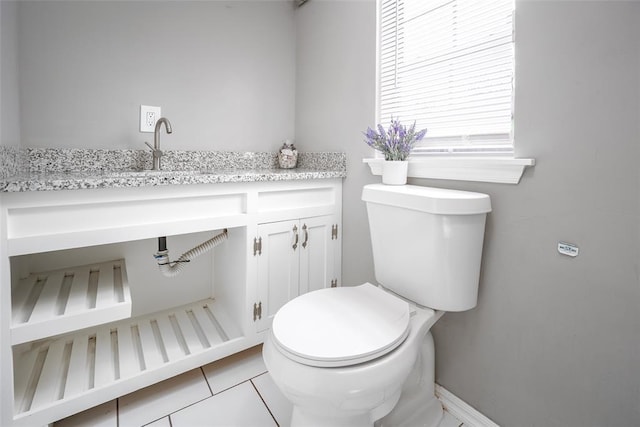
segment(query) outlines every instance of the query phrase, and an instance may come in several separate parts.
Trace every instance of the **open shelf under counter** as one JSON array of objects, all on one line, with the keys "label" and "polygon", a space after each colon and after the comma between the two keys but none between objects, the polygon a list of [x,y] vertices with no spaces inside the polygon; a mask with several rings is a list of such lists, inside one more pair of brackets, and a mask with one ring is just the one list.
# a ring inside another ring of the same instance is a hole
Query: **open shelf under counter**
[{"label": "open shelf under counter", "polygon": [[125,260],[118,260],[29,274],[29,276],[19,280],[12,293],[12,315],[11,336],[12,344],[15,345],[77,330],[79,325],[89,327],[107,323],[130,317],[132,308],[131,296],[127,277]]},{"label": "open shelf under counter", "polygon": [[104,401],[106,396],[114,398],[196,367],[215,358],[213,353],[242,339],[242,334],[219,302],[213,299],[206,299],[187,305],[156,313],[84,330],[52,339],[14,347],[14,360],[15,380],[14,425],[40,425],[52,422]]},{"label": "open shelf under counter", "polygon": [[[93,188],[78,190],[0,192],[0,361],[0,426],[43,426],[263,343],[267,332],[256,319],[252,307],[260,306],[263,291],[258,272],[259,258],[251,252],[259,230],[266,223],[296,221],[309,225],[310,218],[333,216],[331,224],[337,231],[342,211],[342,177],[306,177],[302,170],[294,180],[279,171],[266,177],[258,171],[247,181],[231,182],[115,188]],[[172,251],[184,250],[210,238],[211,231],[229,229],[228,241],[183,271],[179,286],[159,273],[153,257],[158,237],[170,238]],[[120,279],[114,279],[114,288],[100,288],[100,278],[86,284],[86,292],[75,293],[76,279],[87,272],[74,272],[72,280],[62,267],[124,258]],[[339,278],[340,240],[336,239],[337,255],[329,257]],[[71,313],[76,300],[93,301],[85,311]],[[19,281],[35,271],[51,271],[46,282],[35,274],[24,284]],[[101,295],[118,295],[111,304],[102,305]],[[286,293],[285,286],[274,288],[279,295]]]}]

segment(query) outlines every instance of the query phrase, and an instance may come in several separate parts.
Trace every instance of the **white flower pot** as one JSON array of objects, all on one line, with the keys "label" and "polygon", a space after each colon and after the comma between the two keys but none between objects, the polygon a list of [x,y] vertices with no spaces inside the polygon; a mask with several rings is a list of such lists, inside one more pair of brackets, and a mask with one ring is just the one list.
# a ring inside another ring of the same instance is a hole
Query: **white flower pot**
[{"label": "white flower pot", "polygon": [[408,161],[390,161],[384,160],[382,167],[382,183],[389,185],[405,185],[407,181]]}]

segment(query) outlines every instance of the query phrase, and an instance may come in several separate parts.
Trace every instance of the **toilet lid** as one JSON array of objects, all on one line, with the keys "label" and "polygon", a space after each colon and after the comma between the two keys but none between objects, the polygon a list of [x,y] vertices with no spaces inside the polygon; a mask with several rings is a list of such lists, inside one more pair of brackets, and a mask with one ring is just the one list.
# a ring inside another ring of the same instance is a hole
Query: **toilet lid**
[{"label": "toilet lid", "polygon": [[404,341],[409,331],[410,310],[408,303],[369,283],[354,287],[327,288],[302,295],[290,301],[279,310],[274,318],[271,332],[274,344],[290,358],[300,363],[313,366],[330,367],[348,366],[377,358],[393,350]]}]

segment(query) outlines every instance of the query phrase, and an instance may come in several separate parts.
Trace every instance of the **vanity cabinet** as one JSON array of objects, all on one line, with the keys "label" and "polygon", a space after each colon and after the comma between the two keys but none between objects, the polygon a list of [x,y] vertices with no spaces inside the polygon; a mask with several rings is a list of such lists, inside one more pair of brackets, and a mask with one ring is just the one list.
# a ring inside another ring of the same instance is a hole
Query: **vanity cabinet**
[{"label": "vanity cabinet", "polygon": [[253,318],[256,323],[257,331],[264,331],[270,327],[274,316],[280,307],[293,298],[310,291],[338,285],[340,262],[339,218],[334,214],[300,219],[261,224],[258,227],[258,236],[254,240],[253,254],[257,263],[257,289],[258,301],[253,305],[254,313]]},{"label": "vanity cabinet", "polygon": [[[271,315],[285,302],[303,292],[340,283],[340,232],[342,185],[340,178],[320,179],[55,191],[0,193],[0,425],[44,425],[264,342]],[[172,259],[225,230],[229,233],[226,241],[193,261],[175,279],[161,276],[154,258],[158,237],[166,236]],[[254,256],[257,239],[262,238],[262,256]],[[253,320],[259,306],[264,311],[259,323]],[[297,233],[297,249],[292,248]]]}]

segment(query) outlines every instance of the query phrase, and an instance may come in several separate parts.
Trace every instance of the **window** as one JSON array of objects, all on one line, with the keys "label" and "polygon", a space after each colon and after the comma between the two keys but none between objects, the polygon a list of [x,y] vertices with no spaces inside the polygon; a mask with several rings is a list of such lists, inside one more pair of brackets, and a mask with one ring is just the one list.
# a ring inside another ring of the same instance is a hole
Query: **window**
[{"label": "window", "polygon": [[378,0],[378,83],[377,94],[378,122],[386,126],[392,117],[401,119],[405,123],[416,121],[418,129],[428,128],[427,135],[414,150],[413,154],[513,154],[512,131],[512,103],[514,68],[513,23],[514,0]]}]

